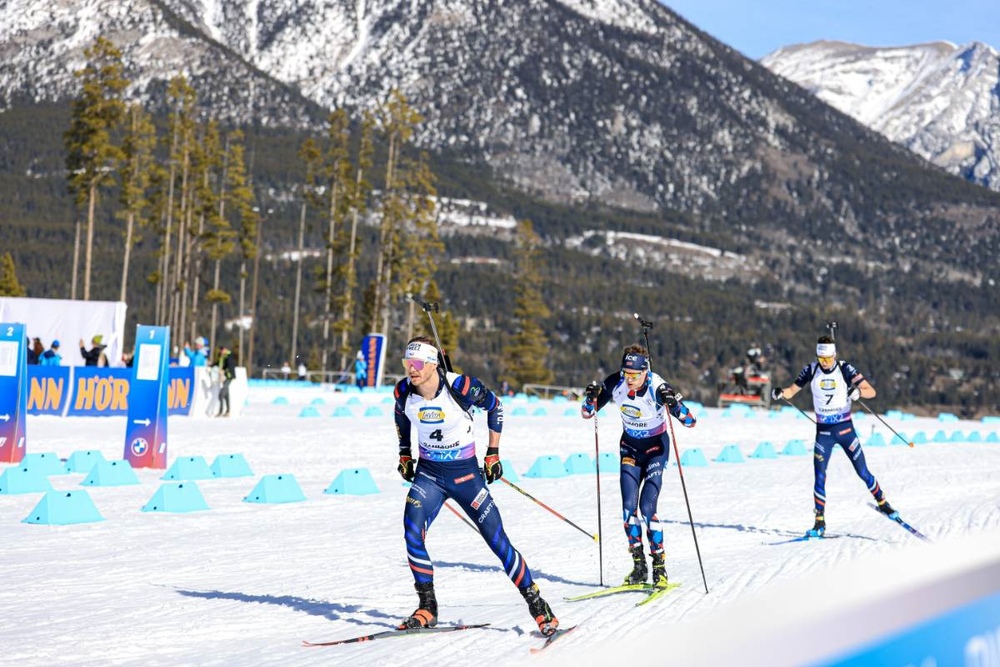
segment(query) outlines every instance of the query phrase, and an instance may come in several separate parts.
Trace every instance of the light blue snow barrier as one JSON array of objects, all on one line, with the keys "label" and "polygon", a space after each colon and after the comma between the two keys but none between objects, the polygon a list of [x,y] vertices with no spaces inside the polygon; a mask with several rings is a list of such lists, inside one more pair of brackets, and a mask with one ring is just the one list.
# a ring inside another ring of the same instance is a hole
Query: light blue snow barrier
[{"label": "light blue snow barrier", "polygon": [[532,413],[532,416],[547,416],[547,412],[546,408],[542,407],[536,407]]},{"label": "light blue snow barrier", "polygon": [[903,413],[901,417],[901,418],[904,421],[917,419],[915,415],[911,413]]},{"label": "light blue snow barrier", "polygon": [[553,404],[558,403],[564,403],[568,401],[567,397],[563,395],[559,394],[560,395],[555,395],[552,399]]},{"label": "light blue snow barrier", "polygon": [[320,417],[320,414],[316,407],[310,405],[305,407],[299,412],[298,417],[303,418],[316,418]]},{"label": "light blue snow barrier", "polygon": [[211,469],[215,476],[221,478],[235,478],[240,477],[253,476],[253,473],[248,463],[243,455],[239,453],[232,454],[221,454],[216,457],[211,465]]},{"label": "light blue snow barrier", "polygon": [[303,501],[307,499],[292,473],[266,475],[260,479],[251,492],[244,498],[244,502],[277,504],[278,503],[287,503]]},{"label": "light blue snow barrier", "polygon": [[512,462],[507,459],[502,459],[501,463],[503,470],[503,478],[515,483],[520,480],[520,478],[517,473]]},{"label": "light blue snow barrier", "polygon": [[981,433],[977,431],[972,431],[967,434],[965,438],[967,442],[982,442],[983,439]]},{"label": "light blue snow barrier", "polygon": [[995,416],[991,415],[989,416],[985,416],[981,418],[981,422],[985,424],[986,423],[990,423],[995,424],[1000,423],[1000,416]]},{"label": "light blue snow barrier", "polygon": [[161,478],[163,480],[172,480],[177,481],[188,480],[210,479],[216,476],[205,460],[203,456],[192,456],[188,457],[178,457],[171,466]]},{"label": "light blue snow barrier", "polygon": [[685,406],[687,406],[691,412],[696,413],[696,416],[700,418],[700,413],[704,411],[704,406],[701,402],[695,401],[684,400],[683,402]]},{"label": "light blue snow barrier", "polygon": [[393,396],[386,396],[380,401],[384,405],[394,405],[396,401],[395,397]]},{"label": "light blue snow barrier", "polygon": [[618,454],[607,452],[600,452],[599,457],[599,466],[601,474],[608,473],[618,473],[620,469],[620,458]]},{"label": "light blue snow barrier", "polygon": [[883,447],[887,446],[885,438],[881,433],[873,433],[869,438],[864,444],[864,447]]},{"label": "light blue snow barrier", "polygon": [[995,431],[988,434],[985,439],[985,442],[991,443],[995,443],[1000,442],[1000,438]]},{"label": "light blue snow barrier", "polygon": [[88,473],[97,462],[106,460],[103,454],[98,450],[79,450],[72,453],[66,463],[66,468],[68,472],[77,473]]},{"label": "light blue snow barrier", "polygon": [[361,401],[359,397],[355,396],[351,396],[347,401],[346,404],[349,405],[361,405]]},{"label": "light blue snow barrier", "polygon": [[525,477],[534,478],[554,478],[566,476],[566,471],[559,457],[552,455],[545,455],[538,457],[530,469],[525,473]]},{"label": "light blue snow barrier", "polygon": [[24,456],[19,465],[23,468],[27,468],[44,476],[68,474],[68,472],[64,464],[55,453],[47,452],[49,453],[29,453]]},{"label": "light blue snow barrier", "polygon": [[180,513],[209,510],[209,507],[196,483],[192,481],[161,485],[154,495],[142,508],[142,512],[157,512]]},{"label": "light blue snow barrier", "polygon": [[929,441],[926,435],[923,431],[917,431],[911,440],[915,445],[920,444],[925,444]]},{"label": "light blue snow barrier", "polygon": [[568,417],[574,417],[580,415],[580,408],[569,407],[564,410],[563,416]]},{"label": "light blue snow barrier", "polygon": [[513,416],[527,416],[528,412],[524,406],[517,406],[512,409],[510,414]]},{"label": "light blue snow barrier", "polygon": [[343,406],[338,406],[331,415],[331,417],[353,417],[353,413],[349,407]]},{"label": "light blue snow barrier", "polygon": [[732,404],[721,411],[721,416],[725,418],[747,418],[752,416],[751,410],[748,406],[741,404]]},{"label": "light blue snow barrier", "polygon": [[724,447],[716,459],[713,459],[717,462],[726,463],[741,463],[745,462],[744,457],[737,444],[729,444]]},{"label": "light blue snow barrier", "polygon": [[948,442],[948,437],[943,430],[938,430],[931,439],[932,442],[937,443],[944,443]]},{"label": "light blue snow barrier", "polygon": [[894,419],[902,419],[903,415],[902,411],[894,409],[890,409],[885,413],[887,418]]},{"label": "light blue snow barrier", "polygon": [[894,435],[889,438],[889,444],[895,446],[906,446],[910,441],[909,436],[904,432],[899,432],[899,437]]},{"label": "light blue snow barrier", "polygon": [[278,396],[273,399],[272,404],[275,405],[289,405],[289,402],[287,398],[283,396]]},{"label": "light blue snow barrier", "polygon": [[513,398],[515,400],[528,400],[528,395],[522,392],[516,392]]},{"label": "light blue snow barrier", "polygon": [[378,406],[370,406],[365,409],[363,416],[366,417],[380,417],[384,415],[383,410]]},{"label": "light blue snow barrier", "polygon": [[965,442],[966,438],[965,434],[962,431],[956,430],[951,433],[948,441],[954,443],[959,442]]},{"label": "light blue snow barrier", "polygon": [[539,401],[541,399],[536,395],[530,395],[528,398],[528,402],[531,403],[535,403]]},{"label": "light blue snow barrier", "polygon": [[321,397],[314,397],[310,402],[311,405],[321,405],[319,406],[325,405],[325,399]]},{"label": "light blue snow barrier", "polygon": [[32,524],[63,525],[82,523],[95,522],[104,520],[86,490],[62,491],[52,491],[46,493],[22,522]]},{"label": "light blue snow barrier", "polygon": [[324,490],[324,494],[343,495],[362,495],[375,494],[380,492],[367,468],[355,468],[341,471],[331,484]]},{"label": "light blue snow barrier", "polygon": [[680,465],[687,467],[707,467],[709,464],[703,452],[700,448],[690,448],[683,451],[680,457]]},{"label": "light blue snow barrier", "polygon": [[566,474],[577,474],[596,473],[596,468],[594,462],[587,454],[581,453],[575,453],[568,456],[563,463]]},{"label": "light blue snow barrier", "polygon": [[779,454],[789,456],[803,455],[807,455],[808,452],[805,441],[798,439],[794,439],[787,442],[785,446]]},{"label": "light blue snow barrier", "polygon": [[82,481],[80,485],[93,486],[119,486],[140,484],[140,482],[130,464],[124,460],[104,460],[96,463],[91,469],[86,478]]},{"label": "light blue snow barrier", "polygon": [[758,444],[753,453],[750,454],[750,458],[757,459],[774,459],[778,457],[772,443],[766,441]]},{"label": "light blue snow barrier", "polygon": [[955,422],[959,421],[958,417],[952,413],[944,412],[938,414],[938,420],[941,422]]},{"label": "light blue snow barrier", "polygon": [[54,490],[47,477],[36,470],[29,469],[19,465],[14,467],[7,468],[0,476],[0,495],[13,495],[38,492],[46,492]]},{"label": "light blue snow barrier", "polygon": [[783,415],[789,414],[794,415],[798,417],[802,417],[801,413],[794,407],[785,405],[780,408],[779,412]]}]

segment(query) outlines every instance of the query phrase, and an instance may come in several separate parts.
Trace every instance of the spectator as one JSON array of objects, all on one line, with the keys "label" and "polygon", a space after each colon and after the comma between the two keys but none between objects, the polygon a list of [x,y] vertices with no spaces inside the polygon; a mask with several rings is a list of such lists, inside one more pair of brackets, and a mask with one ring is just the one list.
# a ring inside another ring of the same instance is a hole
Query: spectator
[{"label": "spectator", "polygon": [[58,340],[54,340],[51,344],[50,349],[42,353],[38,360],[39,365],[48,366],[61,366],[62,356],[59,353],[60,343]]},{"label": "spectator", "polygon": [[235,377],[236,361],[232,351],[223,345],[219,349],[219,355],[217,363],[220,372],[221,386],[219,393],[219,407],[217,417],[229,416],[230,408],[230,383]]},{"label": "spectator", "polygon": [[36,337],[31,340],[31,344],[28,346],[27,353],[27,365],[35,365],[39,364],[40,356],[45,352],[44,347],[39,338]]},{"label": "spectator", "polygon": [[362,390],[367,383],[368,374],[367,373],[367,369],[368,365],[363,353],[360,349],[357,353],[355,364],[355,379],[356,385],[359,390]]},{"label": "spectator", "polygon": [[134,356],[135,352],[133,347],[133,351],[123,353],[122,358],[122,362],[125,367],[129,368],[133,367],[134,360]]},{"label": "spectator", "polygon": [[308,381],[308,371],[306,366],[303,361],[300,360],[297,368],[298,380],[301,381]]},{"label": "spectator", "polygon": [[281,367],[281,372],[283,376],[283,379],[287,381],[290,377],[291,369],[289,362],[284,362]]},{"label": "spectator", "polygon": [[103,335],[95,335],[92,339],[92,348],[87,350],[83,339],[80,339],[79,344],[81,355],[85,361],[85,366],[108,367],[108,360],[104,352],[106,346],[102,344],[103,339]]},{"label": "spectator", "polygon": [[208,357],[209,351],[206,345],[206,340],[202,337],[196,337],[193,348],[189,343],[185,343],[183,352],[190,362],[188,365],[196,367],[203,367],[208,365]]}]

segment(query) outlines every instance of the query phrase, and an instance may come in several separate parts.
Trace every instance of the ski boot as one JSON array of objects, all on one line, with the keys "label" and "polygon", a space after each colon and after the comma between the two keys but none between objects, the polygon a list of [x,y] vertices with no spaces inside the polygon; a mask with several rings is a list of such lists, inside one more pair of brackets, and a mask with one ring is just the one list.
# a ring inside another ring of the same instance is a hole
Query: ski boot
[{"label": "ski boot", "polygon": [[642,545],[639,544],[629,549],[634,563],[633,569],[625,579],[623,583],[627,585],[641,584],[646,582],[648,572],[647,565]]},{"label": "ski boot", "polygon": [[418,607],[409,617],[405,619],[399,624],[398,629],[408,629],[424,627],[433,627],[437,625],[437,606],[433,582],[428,582],[424,583],[415,583],[415,589],[418,595],[419,603]]},{"label": "ski boot", "polygon": [[877,507],[878,511],[886,515],[893,520],[898,519],[900,513],[896,512],[884,497],[883,499],[878,501]]},{"label": "ski boot", "polygon": [[540,595],[539,589],[535,583],[530,586],[525,588],[519,589],[521,593],[528,605],[529,611],[538,626],[538,628],[542,635],[549,636],[555,633],[559,625],[559,621],[554,615],[551,609],[547,603]]},{"label": "ski boot", "polygon": [[652,583],[654,587],[662,588],[667,586],[668,582],[667,573],[666,575],[664,561],[665,557],[663,552],[651,554],[652,562]]},{"label": "ski boot", "polygon": [[825,533],[825,519],[823,514],[816,513],[815,520],[813,528],[805,533],[805,537],[810,538],[822,538]]}]

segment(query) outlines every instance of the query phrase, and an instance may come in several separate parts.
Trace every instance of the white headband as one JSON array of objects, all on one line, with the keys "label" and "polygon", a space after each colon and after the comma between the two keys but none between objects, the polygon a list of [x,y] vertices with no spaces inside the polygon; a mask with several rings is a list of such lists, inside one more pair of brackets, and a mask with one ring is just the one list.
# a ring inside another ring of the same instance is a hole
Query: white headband
[{"label": "white headband", "polygon": [[416,341],[408,344],[405,354],[404,359],[413,359],[421,361],[425,363],[438,363],[438,351],[434,346]]},{"label": "white headband", "polygon": [[832,357],[836,356],[836,348],[834,343],[819,343],[816,347],[816,353],[817,357]]}]

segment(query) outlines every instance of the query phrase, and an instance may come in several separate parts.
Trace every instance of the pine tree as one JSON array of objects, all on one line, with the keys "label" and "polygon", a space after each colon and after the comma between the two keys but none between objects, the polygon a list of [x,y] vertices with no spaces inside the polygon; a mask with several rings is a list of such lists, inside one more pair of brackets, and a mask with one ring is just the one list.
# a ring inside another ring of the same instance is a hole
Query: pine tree
[{"label": "pine tree", "polygon": [[[84,52],[87,62],[83,69],[73,72],[82,85],[81,94],[72,101],[70,127],[64,135],[64,142],[67,153],[66,163],[69,176],[69,188],[78,206],[86,208],[87,225],[84,276],[83,299],[89,301],[96,205],[101,189],[113,184],[115,170],[123,156],[121,148],[114,143],[113,137],[125,116],[125,103],[120,96],[129,83],[125,78],[121,52],[107,38],[99,37]],[[77,260],[74,254],[73,299],[75,294]]]},{"label": "pine tree", "polygon": [[239,328],[238,363],[243,364],[242,342],[243,320],[245,313],[245,302],[244,298],[247,273],[246,265],[248,261],[254,259],[259,251],[256,244],[259,217],[258,210],[254,205],[254,195],[247,172],[243,142],[243,132],[236,130],[229,137],[230,144],[227,162],[227,191],[231,211],[238,219],[237,237],[241,254],[241,260],[239,272],[239,313],[240,319]]},{"label": "pine tree", "polygon": [[506,379],[514,386],[522,386],[526,384],[550,384],[554,374],[544,363],[549,350],[549,344],[542,325],[551,313],[541,297],[541,277],[537,269],[539,239],[530,221],[524,220],[518,222],[515,253],[515,307],[513,315],[516,328],[511,338],[511,344],[504,349]]},{"label": "pine tree", "polygon": [[21,297],[26,296],[26,290],[20,283],[17,278],[15,264],[13,258],[9,252],[5,252],[0,258],[0,296],[13,297]]},{"label": "pine tree", "polygon": [[303,143],[299,151],[299,158],[303,161],[305,168],[304,180],[301,190],[302,195],[297,250],[297,265],[295,289],[293,305],[293,326],[291,340],[291,355],[293,364],[297,363],[298,359],[297,348],[302,275],[304,260],[304,240],[306,231],[307,211],[310,205],[317,206],[317,185],[316,181],[321,171],[321,151],[313,138],[309,137]]},{"label": "pine tree", "polygon": [[121,185],[120,198],[122,209],[117,215],[126,221],[125,243],[120,291],[120,301],[126,302],[130,256],[133,245],[140,240],[136,233],[136,227],[144,226],[147,222],[146,212],[149,206],[148,196],[153,166],[153,151],[156,141],[156,132],[150,117],[138,103],[132,103],[128,109],[128,120],[122,146],[122,159],[119,177]]},{"label": "pine tree", "polygon": [[323,371],[327,371],[328,357],[331,351],[330,336],[334,317],[333,312],[339,298],[334,299],[334,264],[338,249],[343,251],[344,242],[338,243],[338,231],[342,237],[343,222],[347,212],[353,169],[349,159],[349,146],[350,142],[349,117],[344,110],[337,110],[329,115],[328,147],[324,169],[328,199],[328,214],[326,260],[325,272],[319,288],[324,294],[323,341],[320,366]]}]

